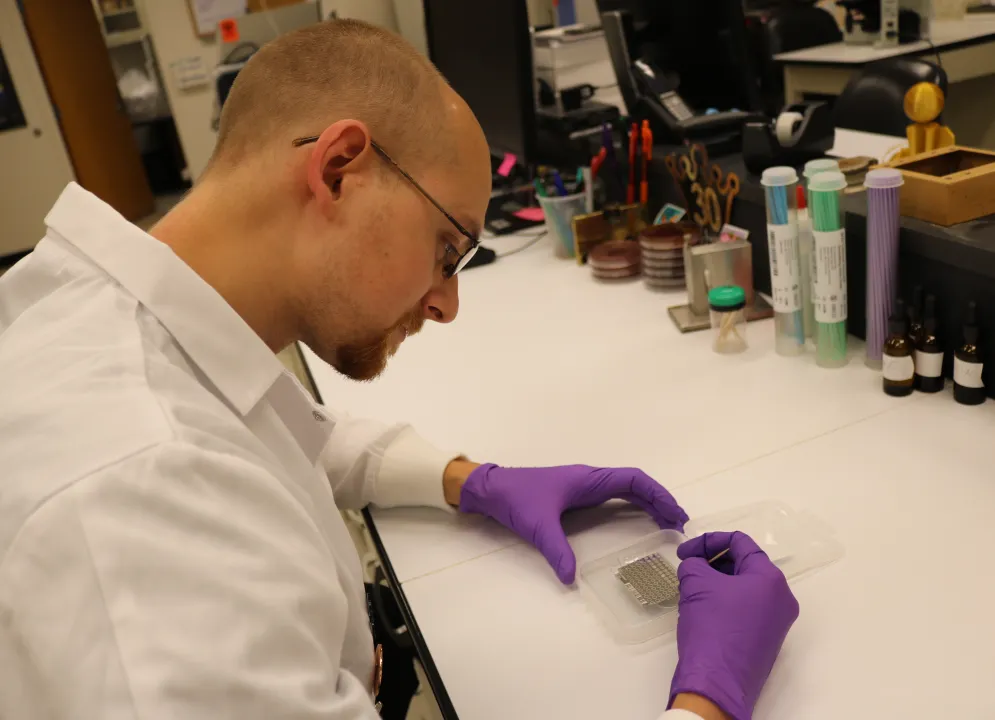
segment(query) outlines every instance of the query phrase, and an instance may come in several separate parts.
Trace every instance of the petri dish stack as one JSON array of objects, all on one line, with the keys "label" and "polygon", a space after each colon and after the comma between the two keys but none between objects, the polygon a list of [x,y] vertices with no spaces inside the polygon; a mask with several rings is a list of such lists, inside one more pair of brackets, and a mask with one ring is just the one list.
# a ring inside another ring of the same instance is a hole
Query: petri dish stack
[{"label": "petri dish stack", "polygon": [[599,280],[609,281],[620,280],[639,276],[641,267],[640,258],[640,249],[636,243],[625,240],[607,242],[594,247],[588,255],[588,263],[591,267],[593,276]]},{"label": "petri dish stack", "polygon": [[682,224],[664,224],[645,229],[639,236],[643,279],[648,288],[658,290],[682,290],[685,286],[684,245],[685,233]]}]

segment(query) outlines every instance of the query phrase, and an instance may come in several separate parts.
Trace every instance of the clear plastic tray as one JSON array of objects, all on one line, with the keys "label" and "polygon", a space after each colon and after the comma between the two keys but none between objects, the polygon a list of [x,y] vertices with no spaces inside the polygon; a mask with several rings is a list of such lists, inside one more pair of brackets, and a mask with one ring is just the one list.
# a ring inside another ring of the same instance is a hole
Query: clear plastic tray
[{"label": "clear plastic tray", "polygon": [[739,530],[751,536],[791,581],[842,558],[844,551],[828,526],[809,512],[797,512],[779,502],[767,501],[688,521],[685,535],[673,530],[662,530],[647,536],[632,544],[580,565],[578,572],[578,584],[587,602],[619,642],[630,644],[641,643],[675,630],[678,614],[676,605],[641,605],[615,574],[619,566],[652,553],[658,553],[676,568],[679,564],[676,548],[687,539],[707,532]]}]

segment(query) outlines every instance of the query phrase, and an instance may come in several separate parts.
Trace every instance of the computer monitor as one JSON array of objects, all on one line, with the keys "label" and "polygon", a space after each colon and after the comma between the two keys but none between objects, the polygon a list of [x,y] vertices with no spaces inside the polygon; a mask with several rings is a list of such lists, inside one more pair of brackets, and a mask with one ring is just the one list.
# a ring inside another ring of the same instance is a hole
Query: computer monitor
[{"label": "computer monitor", "polygon": [[750,55],[742,0],[598,0],[599,12],[626,10],[633,17],[633,36],[630,40],[630,54],[633,60],[641,58],[651,61],[666,72],[677,74],[680,82],[678,91],[687,103],[700,112],[712,107],[719,109],[761,110],[761,98]]},{"label": "computer monitor", "polygon": [[430,58],[457,93],[462,96],[476,115],[495,154],[513,153],[523,163],[534,162],[537,136],[531,40],[526,0],[424,0],[426,34]]}]

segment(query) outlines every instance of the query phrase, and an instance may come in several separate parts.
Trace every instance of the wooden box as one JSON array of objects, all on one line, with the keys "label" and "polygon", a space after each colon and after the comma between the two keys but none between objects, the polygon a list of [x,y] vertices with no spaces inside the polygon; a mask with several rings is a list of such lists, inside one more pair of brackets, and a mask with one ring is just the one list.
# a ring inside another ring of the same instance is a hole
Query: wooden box
[{"label": "wooden box", "polygon": [[977,149],[953,146],[924,153],[895,162],[891,165],[902,172],[905,182],[900,192],[900,213],[942,226],[948,226],[972,220],[995,212],[995,152]]}]

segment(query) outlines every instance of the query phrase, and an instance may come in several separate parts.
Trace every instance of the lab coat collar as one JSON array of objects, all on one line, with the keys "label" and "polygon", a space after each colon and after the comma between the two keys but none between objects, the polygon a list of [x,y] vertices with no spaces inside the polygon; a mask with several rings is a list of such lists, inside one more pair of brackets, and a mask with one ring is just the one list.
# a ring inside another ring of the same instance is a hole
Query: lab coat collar
[{"label": "lab coat collar", "polygon": [[274,385],[283,372],[283,366],[273,352],[222,297],[165,245],[130,223],[107,204],[75,183],[69,183],[45,220],[47,226],[82,253],[128,291],[155,316],[231,405],[243,416],[249,413]]}]

